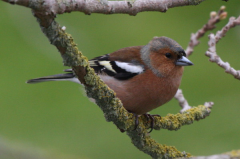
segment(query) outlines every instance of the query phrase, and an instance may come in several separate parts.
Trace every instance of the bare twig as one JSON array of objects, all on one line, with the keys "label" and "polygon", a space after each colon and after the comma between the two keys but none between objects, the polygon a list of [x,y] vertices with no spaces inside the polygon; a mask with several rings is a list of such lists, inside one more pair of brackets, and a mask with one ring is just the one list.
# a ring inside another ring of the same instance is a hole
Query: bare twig
[{"label": "bare twig", "polygon": [[205,106],[208,108],[212,108],[212,107],[214,104],[214,102],[205,102],[204,105]]},{"label": "bare twig", "polygon": [[204,1],[205,0],[137,0],[132,3],[128,1],[105,1],[105,3],[102,3],[102,1],[94,0],[66,0],[62,1],[46,0],[32,1],[34,0],[2,0],[4,1],[12,4],[16,4],[31,8],[32,9],[46,14],[61,14],[67,12],[78,11],[83,12],[86,14],[96,13],[111,14],[120,13],[132,15],[135,15],[140,12],[147,11],[154,11],[165,12],[170,8],[179,7],[177,6],[197,5]]},{"label": "bare twig", "polygon": [[[204,34],[208,31],[213,29],[217,26],[214,25],[219,22],[221,20],[225,19],[227,15],[227,12],[225,12],[226,7],[225,6],[221,6],[218,12],[219,13],[213,12],[210,13],[210,18],[206,24],[194,34],[193,32],[191,35],[191,36],[189,44],[185,52],[186,52],[187,57],[191,55],[193,52],[194,47],[198,45],[200,43],[198,39],[199,39],[204,36]],[[191,108],[192,108],[188,103],[186,99],[184,97],[181,89],[179,89],[174,97],[174,98],[178,100],[179,104],[182,108],[180,111],[182,113],[187,110]],[[203,105],[211,107],[213,104],[213,102],[207,102]]]},{"label": "bare twig", "polygon": [[178,99],[179,105],[183,108],[179,111],[182,113],[187,110],[191,108],[191,107],[188,103],[186,99],[184,97],[181,89],[178,89],[178,90],[174,97],[177,101]]},{"label": "bare twig", "polygon": [[[186,111],[187,111],[187,110],[192,108],[188,103],[186,99],[184,97],[181,89],[178,89],[178,90],[174,97],[177,101],[178,99],[179,104],[182,108],[180,111],[180,113],[182,113]],[[213,108],[211,107],[215,104],[212,102],[206,102],[205,101],[204,106],[208,108]]]},{"label": "bare twig", "polygon": [[225,12],[225,8],[227,7],[223,6],[222,6],[218,12],[219,13],[213,12],[210,13],[210,18],[206,24],[194,34],[195,33],[192,33],[189,44],[185,52],[186,52],[187,57],[191,55],[195,46],[197,46],[200,42],[197,40],[202,37],[203,37],[206,32],[215,28],[216,27],[215,24],[219,22],[221,20],[226,18],[227,14],[227,12]]},{"label": "bare twig", "polygon": [[208,156],[199,156],[191,157],[191,159],[240,159],[240,150],[234,150],[226,153],[220,154],[219,154]]},{"label": "bare twig", "polygon": [[221,61],[223,60],[217,55],[216,48],[216,43],[223,37],[224,37],[227,32],[232,28],[238,25],[240,25],[240,16],[236,19],[235,17],[231,17],[229,20],[229,21],[221,30],[216,33],[216,35],[212,34],[209,35],[209,41],[208,43],[209,47],[208,51],[206,51],[205,55],[209,57],[209,61],[216,63],[221,67],[225,69],[225,72],[230,74],[234,76],[236,78],[240,80],[240,70],[235,70],[233,67],[232,68],[228,62]]}]

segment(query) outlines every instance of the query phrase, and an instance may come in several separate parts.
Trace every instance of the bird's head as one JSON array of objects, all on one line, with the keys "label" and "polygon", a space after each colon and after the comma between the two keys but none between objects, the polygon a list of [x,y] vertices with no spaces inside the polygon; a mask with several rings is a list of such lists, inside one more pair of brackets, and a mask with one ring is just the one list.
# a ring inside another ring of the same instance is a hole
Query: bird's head
[{"label": "bird's head", "polygon": [[191,61],[186,58],[186,54],[182,47],[175,41],[167,37],[154,37],[150,42],[141,49],[141,57],[144,62],[157,76],[162,77],[168,76],[174,73],[174,72],[181,71],[182,73],[183,67],[181,66],[189,66],[194,64]]}]

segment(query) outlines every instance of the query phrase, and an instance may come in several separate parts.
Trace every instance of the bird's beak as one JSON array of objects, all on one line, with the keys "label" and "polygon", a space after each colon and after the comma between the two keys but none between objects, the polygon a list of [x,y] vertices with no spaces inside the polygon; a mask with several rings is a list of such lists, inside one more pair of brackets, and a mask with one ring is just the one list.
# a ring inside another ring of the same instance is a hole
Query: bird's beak
[{"label": "bird's beak", "polygon": [[183,58],[178,59],[175,64],[179,66],[190,66],[194,64],[190,61],[190,60],[183,56],[181,57]]}]

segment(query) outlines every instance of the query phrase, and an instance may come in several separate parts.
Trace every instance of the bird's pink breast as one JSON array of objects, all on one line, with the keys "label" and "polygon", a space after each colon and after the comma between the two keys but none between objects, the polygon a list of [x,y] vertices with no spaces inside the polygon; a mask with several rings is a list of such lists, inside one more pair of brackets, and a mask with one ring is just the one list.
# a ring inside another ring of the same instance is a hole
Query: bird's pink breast
[{"label": "bird's pink breast", "polygon": [[180,84],[181,80],[181,76],[174,78],[161,78],[154,75],[153,75],[152,71],[148,70],[142,74],[140,74],[128,80],[123,81],[117,80],[111,77],[104,76],[100,76],[103,81],[112,89],[116,92],[116,96],[122,101],[124,107],[129,111],[133,112],[137,114],[143,114],[148,112],[164,104],[173,98]]}]

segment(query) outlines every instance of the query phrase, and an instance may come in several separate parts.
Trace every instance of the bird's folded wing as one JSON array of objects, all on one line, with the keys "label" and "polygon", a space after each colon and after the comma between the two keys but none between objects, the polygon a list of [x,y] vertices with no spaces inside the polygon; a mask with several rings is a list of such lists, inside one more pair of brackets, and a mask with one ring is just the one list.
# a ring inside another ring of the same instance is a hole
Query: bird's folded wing
[{"label": "bird's folded wing", "polygon": [[[111,76],[117,79],[122,80],[126,80],[135,76],[139,74],[144,72],[144,65],[137,58],[129,60],[129,59],[122,58],[127,56],[123,54],[127,54],[130,52],[122,52],[122,55],[123,56],[119,56],[119,59],[114,56],[115,52],[114,53],[105,55],[103,56],[97,57],[89,61],[90,65],[95,71],[98,74]],[[139,54],[139,52],[135,53],[138,54]]]}]

